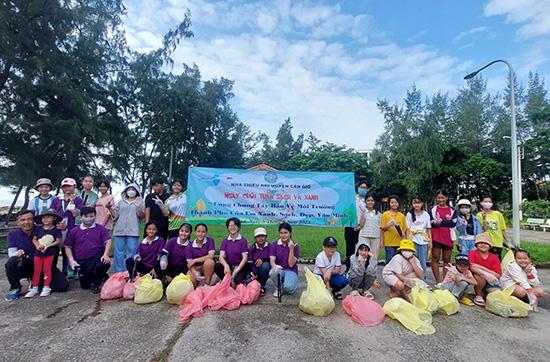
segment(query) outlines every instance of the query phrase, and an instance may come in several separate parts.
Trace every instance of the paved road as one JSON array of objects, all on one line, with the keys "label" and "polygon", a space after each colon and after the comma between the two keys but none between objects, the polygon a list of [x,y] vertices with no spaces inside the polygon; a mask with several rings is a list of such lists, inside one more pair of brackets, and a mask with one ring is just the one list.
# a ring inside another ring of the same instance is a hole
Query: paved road
[{"label": "paved road", "polygon": [[[99,301],[99,297],[79,289],[75,281],[67,293],[53,294],[46,299],[35,298],[11,303],[0,301],[0,336],[4,347],[0,351],[0,361],[42,360],[47,361],[148,361],[171,349],[170,361],[332,361],[336,360],[453,361],[468,359],[479,361],[547,361],[550,354],[548,339],[550,332],[550,296],[541,302],[540,312],[521,319],[505,319],[486,312],[483,308],[462,306],[460,312],[453,316],[434,315],[432,322],[438,332],[429,336],[417,336],[387,317],[383,324],[372,328],[362,327],[352,322],[338,302],[332,314],[325,318],[306,315],[298,309],[299,295],[306,288],[301,264],[300,280],[298,292],[292,296],[284,296],[282,305],[269,294],[250,306],[243,306],[235,311],[205,311],[205,316],[183,324],[178,321],[178,307],[162,301],[156,304],[140,306],[128,301]],[[383,304],[387,299],[388,289],[373,290],[377,301]],[[2,268],[0,274],[0,285],[2,292],[7,291],[8,285]],[[541,279],[550,285],[550,270],[540,270]],[[0,255],[0,263],[5,263],[6,257]]]},{"label": "paved road", "polygon": [[[522,241],[533,242],[539,243],[550,244],[550,232],[536,231],[528,229],[520,229],[520,238]],[[511,237],[513,234],[513,230],[509,227],[506,231],[507,235]]]}]

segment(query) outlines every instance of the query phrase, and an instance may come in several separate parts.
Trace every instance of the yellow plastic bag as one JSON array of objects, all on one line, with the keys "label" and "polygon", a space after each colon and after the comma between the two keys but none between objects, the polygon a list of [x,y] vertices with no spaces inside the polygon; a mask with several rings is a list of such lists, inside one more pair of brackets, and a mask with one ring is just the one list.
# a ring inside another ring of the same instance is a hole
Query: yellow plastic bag
[{"label": "yellow plastic bag", "polygon": [[513,252],[510,248],[502,260],[501,263],[502,272],[506,271],[508,268],[511,262],[515,261],[515,257]]},{"label": "yellow plastic bag", "polygon": [[189,276],[182,273],[174,278],[168,286],[166,290],[166,295],[168,303],[175,304],[179,305],[184,302],[188,294],[190,294],[194,289],[193,283],[191,281]]},{"label": "yellow plastic bag", "polygon": [[162,299],[163,293],[163,289],[162,282],[157,279],[152,279],[152,277],[149,273],[145,275],[135,282],[136,288],[134,299],[135,304],[145,304],[157,302]]},{"label": "yellow plastic bag", "polygon": [[427,289],[427,284],[421,280],[415,278],[415,286],[411,290],[410,295],[411,303],[416,306],[431,313],[437,312],[438,307],[438,303],[435,297],[432,292]]},{"label": "yellow plastic bag", "polygon": [[460,305],[458,299],[448,290],[434,290],[433,294],[438,304],[438,313],[444,313],[450,315],[454,314],[459,311]]},{"label": "yellow plastic bag", "polygon": [[433,334],[435,333],[435,329],[432,324],[432,317],[431,313],[426,311],[411,304],[400,298],[393,298],[386,302],[383,307],[384,312],[393,319],[397,319],[403,326],[418,335]]},{"label": "yellow plastic bag", "polygon": [[486,310],[492,313],[505,317],[528,317],[528,312],[532,310],[532,307],[512,295],[515,285],[511,285],[503,290],[499,290],[488,294],[486,300]]},{"label": "yellow plastic bag", "polygon": [[307,267],[304,267],[307,284],[307,288],[300,297],[299,308],[306,313],[315,315],[316,316],[326,316],[330,314],[335,306],[335,303],[331,294],[327,289],[321,277],[312,273]]}]

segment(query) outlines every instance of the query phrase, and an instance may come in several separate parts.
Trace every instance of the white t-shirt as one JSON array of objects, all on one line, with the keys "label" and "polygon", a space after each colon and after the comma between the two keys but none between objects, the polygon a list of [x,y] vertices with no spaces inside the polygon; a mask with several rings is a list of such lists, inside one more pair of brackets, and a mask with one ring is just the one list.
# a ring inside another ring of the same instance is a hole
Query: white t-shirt
[{"label": "white t-shirt", "polygon": [[314,272],[316,274],[322,274],[320,268],[327,270],[332,270],[336,267],[341,267],[342,264],[340,254],[337,252],[335,252],[330,261],[323,250],[317,255],[315,263]]},{"label": "white t-shirt", "polygon": [[364,209],[366,209],[366,202],[363,196],[356,195],[356,221],[354,226],[358,225],[361,217],[361,215]]},{"label": "white t-shirt", "polygon": [[[424,210],[421,216],[416,216],[414,223],[411,215],[409,212],[406,214],[406,220],[407,226],[411,231],[416,230],[426,232],[426,228],[431,228],[430,215]],[[422,234],[417,234],[412,237],[412,241],[420,245],[426,245],[429,243],[423,240]]]}]

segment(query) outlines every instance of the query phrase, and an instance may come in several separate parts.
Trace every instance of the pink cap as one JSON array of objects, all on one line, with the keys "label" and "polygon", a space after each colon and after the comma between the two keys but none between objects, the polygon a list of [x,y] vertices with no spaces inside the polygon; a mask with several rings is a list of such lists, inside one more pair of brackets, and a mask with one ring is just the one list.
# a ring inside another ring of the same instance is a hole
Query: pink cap
[{"label": "pink cap", "polygon": [[68,185],[71,186],[75,186],[77,185],[75,180],[72,178],[64,178],[61,183],[61,187]]}]

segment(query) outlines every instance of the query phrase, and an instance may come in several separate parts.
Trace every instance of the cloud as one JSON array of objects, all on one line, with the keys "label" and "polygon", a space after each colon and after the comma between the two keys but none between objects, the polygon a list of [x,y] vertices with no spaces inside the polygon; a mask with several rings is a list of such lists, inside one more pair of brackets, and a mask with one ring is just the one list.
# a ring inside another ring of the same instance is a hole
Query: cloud
[{"label": "cloud", "polygon": [[487,31],[491,28],[487,26],[483,26],[481,27],[476,27],[464,32],[462,32],[455,37],[453,38],[452,42],[455,43],[459,42],[461,39],[469,35],[481,32]]},{"label": "cloud", "polygon": [[520,24],[524,24],[517,31],[517,35],[521,38],[528,38],[540,36],[544,36],[550,34],[550,0],[490,0],[485,6],[484,11],[484,15],[488,17],[491,16],[502,15],[506,16],[506,20],[511,23]]}]

